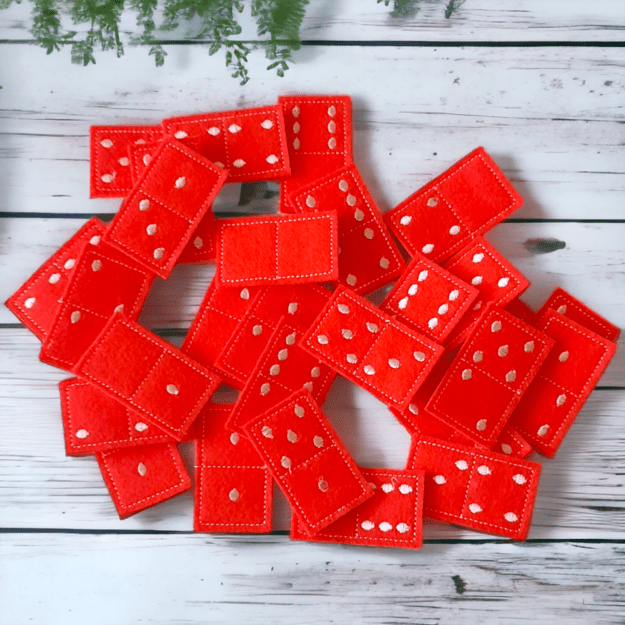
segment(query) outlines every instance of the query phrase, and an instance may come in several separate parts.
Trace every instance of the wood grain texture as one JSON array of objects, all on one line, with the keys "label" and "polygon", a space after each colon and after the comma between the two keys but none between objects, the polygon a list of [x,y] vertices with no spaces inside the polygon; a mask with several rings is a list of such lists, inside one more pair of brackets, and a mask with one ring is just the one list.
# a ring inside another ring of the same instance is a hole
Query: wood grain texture
[{"label": "wood grain texture", "polygon": [[[12,58],[11,72],[2,77],[0,170],[5,185],[0,198],[0,213],[109,213],[118,210],[119,200],[88,200],[88,128],[94,124],[157,123],[166,116],[273,103],[280,93],[349,93],[354,103],[355,159],[374,196],[384,209],[391,208],[477,146],[484,145],[522,194],[526,203],[514,216],[535,219],[622,219],[625,184],[622,156],[625,129],[623,112],[625,48],[488,48],[306,47],[295,55],[299,61],[283,80],[264,71],[265,60],[253,58],[250,65],[253,78],[243,89],[233,80],[213,89],[213,76],[222,76],[222,61],[196,46],[170,47],[167,66],[155,69],[140,50],[130,48],[122,61],[109,54],[98,55],[96,67],[71,66],[68,50],[48,57],[35,47],[3,44],[3,52]],[[24,82],[23,76],[38,76]]]}]

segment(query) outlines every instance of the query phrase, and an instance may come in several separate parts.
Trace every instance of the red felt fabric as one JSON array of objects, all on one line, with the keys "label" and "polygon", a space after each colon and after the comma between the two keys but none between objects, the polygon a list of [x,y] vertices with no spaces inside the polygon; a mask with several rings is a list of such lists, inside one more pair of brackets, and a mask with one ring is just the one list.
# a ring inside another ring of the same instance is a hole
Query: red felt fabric
[{"label": "red felt fabric", "polygon": [[554,310],[548,309],[538,322],[537,328],[555,341],[554,347],[514,412],[511,423],[534,448],[547,457],[553,457],[578,413],[605,370],[616,350],[616,344],[584,327]]},{"label": "red felt fabric", "polygon": [[179,452],[173,443],[163,443],[110,451],[98,452],[96,457],[106,484],[121,520],[187,490],[191,487],[191,481]]},{"label": "red felt fabric", "polygon": [[165,140],[155,152],[152,159],[137,183],[123,202],[119,211],[107,230],[104,239],[163,278],[167,278],[176,262],[225,181],[226,173],[193,151],[174,140]]},{"label": "red felt fabric", "polygon": [[521,540],[526,538],[529,529],[541,468],[539,464],[431,438],[418,438],[414,437],[408,463],[408,469],[425,471],[424,517],[441,520],[479,531]]},{"label": "red felt fabric", "polygon": [[226,428],[225,424],[232,409],[232,404],[221,405],[208,402],[197,419],[201,428],[201,435],[196,445],[196,477],[194,519],[194,530],[201,532],[264,533],[271,531],[273,486],[271,476],[261,457],[248,439]]},{"label": "red felt fabric", "polygon": [[90,198],[117,197],[125,197],[133,187],[131,165],[128,151],[129,147],[153,142],[163,137],[162,127],[157,125],[135,126],[91,126],[90,131]]},{"label": "red felt fabric", "polygon": [[417,253],[405,271],[389,293],[380,308],[409,327],[440,343],[445,339],[462,318],[478,295],[478,290],[429,260]]},{"label": "red felt fabric", "polygon": [[504,310],[512,314],[526,323],[535,326],[538,320],[539,316],[536,312],[519,298],[516,297],[503,306]]},{"label": "red felt fabric", "polygon": [[336,280],[339,274],[338,263],[338,225],[336,212],[329,211],[312,215],[272,215],[219,221],[219,231],[217,243],[217,269],[216,280],[222,286],[247,286],[269,284],[296,284]]},{"label": "red felt fabric", "polygon": [[69,378],[59,383],[66,452],[68,456],[83,455],[119,448],[168,442],[173,442],[173,438],[157,427],[144,421],[141,414],[128,408],[89,382],[75,378]]},{"label": "red felt fabric", "polygon": [[282,109],[279,105],[170,118],[163,121],[165,133],[182,141],[199,137],[199,144],[194,147],[201,155],[228,171],[228,182],[245,182],[270,179],[277,179],[290,175],[290,167]]},{"label": "red felt fabric", "polygon": [[232,331],[228,340],[223,342],[223,348],[215,364],[216,371],[235,388],[243,388],[255,367],[258,360],[268,344],[272,333],[276,328],[281,318],[285,316],[288,325],[303,331],[310,326],[331,296],[330,291],[315,284],[262,287],[238,324]]},{"label": "red felt fabric", "polygon": [[526,457],[533,451],[532,447],[511,424],[509,420],[505,425],[500,434],[495,444],[491,449],[494,452],[512,456],[512,457],[522,459]]},{"label": "red felt fabric", "polygon": [[445,423],[457,429],[472,440],[489,448],[493,446],[506,422],[543,363],[553,345],[553,341],[546,335],[505,312],[491,305],[485,311],[427,404],[426,410]]},{"label": "red felt fabric", "polygon": [[297,95],[293,96],[282,96],[278,100],[283,112],[292,175],[281,182],[280,211],[284,213],[294,212],[295,208],[289,198],[302,187],[352,162],[352,131],[351,100],[349,96],[314,96]]},{"label": "red felt fabric", "polygon": [[177,440],[182,439],[203,406],[219,385],[220,379],[216,375],[136,323],[116,314],[111,319],[77,364],[74,371],[78,376],[91,382],[131,409],[140,412],[147,421],[159,427]]},{"label": "red felt fabric", "polygon": [[361,469],[362,474],[376,493],[369,499],[311,537],[301,529],[299,518],[295,513],[292,518],[291,538],[295,540],[305,540],[313,542],[351,544],[355,545],[418,549],[422,546],[422,516],[424,481],[424,473],[419,471],[384,469]]},{"label": "red felt fabric", "polygon": [[289,198],[298,212],[307,213],[318,211],[337,210],[339,219],[339,281],[361,294],[369,293],[387,284],[401,274],[406,265],[385,224],[380,211],[354,164],[350,164],[301,188]]},{"label": "red felt fabric", "polygon": [[500,306],[504,306],[528,287],[530,283],[516,268],[482,237],[478,237],[465,248],[444,263],[443,268],[465,282],[476,287],[478,291],[478,295],[471,309],[465,314],[446,339],[446,345],[450,347],[456,346],[466,339],[488,303],[495,303]]},{"label": "red felt fabric", "polygon": [[265,348],[256,360],[252,361],[256,363],[248,376],[245,385],[234,406],[228,422],[228,428],[239,432],[245,423],[260,414],[264,413],[303,387],[308,390],[316,403],[322,404],[336,374],[316,357],[312,356],[298,345],[302,332],[287,324],[284,318],[277,323],[275,331],[269,336]]},{"label": "red felt fabric", "polygon": [[583,303],[561,288],[556,288],[543,305],[536,315],[537,319],[543,317],[547,310],[552,309],[563,315],[598,335],[610,341],[616,342],[620,334],[620,329],[595,312]]},{"label": "red felt fabric", "polygon": [[60,299],[65,290],[72,275],[78,258],[86,245],[90,242],[94,245],[98,244],[106,228],[100,220],[94,217],[85,224],[60,248],[7,300],[6,305],[21,322],[42,341],[47,337],[60,309]]},{"label": "red felt fabric", "polygon": [[268,466],[274,479],[299,517],[304,531],[313,535],[375,494],[330,425],[325,416],[308,391],[302,389],[266,413],[247,423],[244,430]]},{"label": "red felt fabric", "polygon": [[193,263],[204,264],[216,260],[217,240],[218,230],[215,217],[211,209],[209,209],[201,220],[192,234],[190,240],[186,245],[180,255],[177,262],[180,264],[186,264]]},{"label": "red felt fabric", "polygon": [[130,319],[137,319],[154,277],[153,273],[102,241],[95,245],[87,245],[78,259],[67,287],[60,300],[60,306],[57,316],[40,352],[40,359],[44,362],[71,372],[77,362],[103,329],[109,319],[117,312],[122,312]]},{"label": "red felt fabric", "polygon": [[470,243],[473,238],[485,232],[500,222],[522,205],[522,199],[501,171],[483,148],[477,148],[454,165],[385,215],[385,220],[391,230],[408,251],[413,255],[419,251],[435,262],[441,262]]},{"label": "red felt fabric", "polygon": [[301,342],[302,347],[344,376],[367,390],[387,404],[401,411],[407,406],[443,352],[442,347],[393,319],[366,300],[345,287],[339,286],[316,321],[306,333]]}]

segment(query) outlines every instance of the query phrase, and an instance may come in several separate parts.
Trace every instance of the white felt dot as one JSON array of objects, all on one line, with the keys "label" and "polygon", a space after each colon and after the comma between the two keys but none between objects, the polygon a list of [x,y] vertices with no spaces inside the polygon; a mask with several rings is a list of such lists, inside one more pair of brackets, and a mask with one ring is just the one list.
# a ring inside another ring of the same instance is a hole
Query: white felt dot
[{"label": "white felt dot", "polygon": [[504,454],[510,455],[512,452],[512,448],[509,444],[503,443],[501,444],[501,448]]},{"label": "white felt dot", "polygon": [[498,282],[498,287],[503,288],[507,286],[509,282],[509,278],[506,277],[501,279]]},{"label": "white felt dot", "polygon": [[379,264],[382,269],[388,269],[390,265],[390,261],[386,258],[385,257],[381,257]]},{"label": "white felt dot", "polygon": [[283,361],[287,359],[288,355],[288,349],[284,348],[278,352],[278,360]]},{"label": "white felt dot", "polygon": [[369,332],[373,333],[377,333],[379,329],[377,325],[378,324],[366,322],[366,326]]},{"label": "white felt dot", "polygon": [[129,159],[126,157],[121,157],[118,162],[122,166],[128,166],[130,163]]},{"label": "white felt dot", "polygon": [[273,438],[273,432],[271,427],[267,426],[263,426],[261,433],[265,438]]},{"label": "white felt dot", "polygon": [[337,140],[333,137],[329,139],[328,143],[328,147],[331,149],[335,149],[337,145]]},{"label": "white felt dot", "polygon": [[348,194],[346,198],[346,203],[350,206],[352,207],[356,205],[357,201],[357,199],[354,195],[350,194]]},{"label": "white felt dot", "polygon": [[400,310],[404,310],[407,306],[409,301],[409,297],[403,297],[398,303],[398,307]]},{"label": "white felt dot", "polygon": [[261,395],[264,396],[270,391],[270,385],[267,383],[265,383],[261,386],[260,391]]},{"label": "white felt dot", "polygon": [[163,257],[165,249],[161,247],[160,248],[156,248],[153,253],[154,258],[157,260],[161,259]]},{"label": "white felt dot", "polygon": [[347,192],[349,188],[349,185],[347,181],[343,179],[342,178],[339,182],[339,189],[343,192]]},{"label": "white felt dot", "polygon": [[434,245],[432,244],[425,244],[427,245],[423,246],[422,251],[425,254],[430,254],[433,250],[434,249]]},{"label": "white felt dot", "polygon": [[381,522],[378,527],[383,532],[387,532],[393,529],[393,527],[390,523],[386,522]]},{"label": "white felt dot", "polygon": [[269,130],[270,130],[274,125],[272,121],[273,120],[267,119],[260,124],[262,128]]},{"label": "white felt dot", "polygon": [[472,259],[472,262],[476,264],[482,262],[482,261],[484,258],[484,254],[482,253],[478,253],[474,255]]},{"label": "white felt dot", "polygon": [[556,402],[557,406],[562,406],[566,401],[566,395],[564,394],[560,394],[562,395],[559,395]]},{"label": "white felt dot", "polygon": [[299,138],[295,138],[293,142],[293,148],[297,150],[300,148],[300,142]]},{"label": "white felt dot", "polygon": [[372,229],[368,228],[367,227],[364,231],[364,235],[367,239],[371,240],[374,236],[374,232]]},{"label": "white felt dot", "polygon": [[317,448],[321,448],[324,444],[324,442],[323,438],[319,436],[315,436],[313,439],[313,443]]},{"label": "white felt dot", "polygon": [[319,367],[313,367],[311,370],[311,376],[312,378],[316,378],[320,377],[321,372]]},{"label": "white felt dot", "polygon": [[482,361],[483,359],[483,352],[479,350],[477,350],[473,355],[473,361],[477,363]]},{"label": "white felt dot", "polygon": [[491,326],[491,330],[493,333],[501,331],[502,327],[502,325],[500,321],[494,321]]},{"label": "white felt dot", "polygon": [[413,403],[410,403],[408,407],[409,410],[412,414],[417,415],[419,414],[419,410],[417,405]]},{"label": "white felt dot", "polygon": [[270,369],[270,375],[275,376],[277,376],[280,372],[280,366],[276,364],[274,365],[272,365]]},{"label": "white felt dot", "polygon": [[239,443],[240,437],[238,433],[235,432],[230,435],[230,441],[232,445],[235,445]]},{"label": "white felt dot", "polygon": [[413,489],[410,485],[406,484],[401,484],[398,489],[401,494],[407,494],[412,493]]},{"label": "white felt dot", "polygon": [[114,175],[109,174],[105,174],[101,176],[102,183],[103,182],[108,184],[113,182],[114,180]]},{"label": "white felt dot", "polygon": [[174,184],[175,188],[179,189],[183,188],[186,184],[186,179],[184,176],[180,176],[182,177],[177,178]]},{"label": "white felt dot", "polygon": [[305,201],[306,205],[310,208],[314,208],[316,205],[316,201],[314,197],[310,195],[308,195]]},{"label": "white felt dot", "polygon": [[439,322],[438,323],[438,319],[434,318],[431,318],[428,322],[428,327],[431,329],[433,329],[437,327]]},{"label": "white felt dot", "polygon": [[148,425],[142,422],[137,422],[134,427],[135,427],[135,430],[139,432],[143,432],[147,430],[148,429]]},{"label": "white felt dot", "polygon": [[365,365],[363,369],[363,370],[366,375],[371,375],[369,376],[375,375],[376,372],[373,366],[369,365]]},{"label": "white felt dot", "polygon": [[443,315],[447,313],[449,309],[449,306],[446,304],[442,304],[438,309],[438,313],[439,315]]},{"label": "white felt dot", "polygon": [[344,338],[347,340],[351,340],[353,337],[353,333],[351,330],[347,329],[342,329],[341,333],[342,333],[343,338]]},{"label": "white felt dot", "polygon": [[93,272],[97,272],[102,268],[102,264],[101,261],[96,259],[96,260],[93,261],[91,267]]},{"label": "white felt dot", "polygon": [[175,384],[168,384],[166,388],[167,392],[172,395],[178,395],[179,393],[179,391]]},{"label": "white felt dot", "polygon": [[534,346],[535,348],[534,341],[528,341],[524,346],[524,351],[529,353],[534,351]]},{"label": "white felt dot", "polygon": [[491,474],[491,472],[488,466],[484,465],[480,465],[477,469],[478,473],[481,475],[487,475]]},{"label": "white felt dot", "polygon": [[400,362],[399,360],[395,358],[392,358],[388,360],[388,362],[389,366],[394,369],[398,369],[399,368],[401,363]]},{"label": "white felt dot", "polygon": [[432,197],[428,199],[427,204],[430,207],[434,207],[438,205],[439,201],[437,197]]},{"label": "white felt dot", "polygon": [[280,461],[282,466],[287,469],[289,469],[291,466],[291,460],[287,456],[283,456]]},{"label": "white felt dot", "polygon": [[508,512],[504,514],[504,516],[505,520],[512,523],[517,521],[518,519],[517,515],[512,512]]},{"label": "white felt dot", "polygon": [[508,355],[509,351],[509,346],[507,345],[503,345],[498,348],[498,355],[501,357],[505,357]]},{"label": "white felt dot", "polygon": [[235,124],[231,124],[228,128],[228,131],[233,134],[235,134],[241,131],[242,129],[239,125]]},{"label": "white felt dot", "polygon": [[238,490],[236,489],[232,489],[229,493],[229,498],[232,502],[236,502],[240,498],[240,494]]},{"label": "white felt dot", "polygon": [[475,503],[473,503],[469,505],[469,510],[472,512],[470,513],[476,514],[482,511],[482,509],[480,505]]},{"label": "white felt dot", "polygon": [[291,443],[293,443],[297,442],[298,438],[297,434],[293,431],[289,429],[288,431],[287,429],[287,440]]},{"label": "white felt dot", "polygon": [[482,306],[482,301],[478,301],[473,307],[473,310],[479,310]]},{"label": "white felt dot", "polygon": [[336,116],[336,109],[334,105],[333,105],[328,108],[327,112],[330,117],[332,117]]},{"label": "white felt dot", "polygon": [[139,463],[137,467],[137,470],[140,476],[144,477],[147,473],[147,468],[143,463]]},{"label": "white felt dot", "polygon": [[565,314],[567,310],[567,306],[565,305],[561,305],[557,310],[557,312],[561,314]]},{"label": "white felt dot", "polygon": [[549,425],[543,425],[538,429],[537,434],[539,437],[543,437],[548,433],[549,429]]},{"label": "white felt dot", "polygon": [[189,135],[184,131],[180,130],[180,131],[175,132],[174,137],[177,139],[182,139],[187,137]]},{"label": "white felt dot", "polygon": [[317,339],[319,344],[324,345],[328,344],[329,340],[327,336],[322,334],[323,335],[318,335]]},{"label": "white felt dot", "polygon": [[89,433],[86,429],[81,429],[76,432],[76,437],[80,439],[84,439],[88,437]]},{"label": "white felt dot", "polygon": [[237,159],[233,162],[233,166],[237,168],[241,168],[245,166],[246,162],[242,159]]},{"label": "white felt dot", "polygon": [[33,307],[36,301],[36,298],[32,297],[31,298],[27,298],[24,303],[24,306],[29,309]]},{"label": "white felt dot", "polygon": [[351,286],[355,286],[357,279],[353,274],[348,274],[347,278],[346,279],[347,284]]},{"label": "white felt dot", "polygon": [[290,302],[287,309],[289,314],[294,314],[297,312],[298,308],[298,303],[296,302]]},{"label": "white felt dot", "polygon": [[336,124],[334,121],[330,121],[327,126],[328,132],[330,132],[332,134],[336,133]]},{"label": "white felt dot", "polygon": [[294,106],[296,107],[293,107],[292,112],[291,110],[293,116],[297,118],[299,116],[300,112],[300,108],[298,106]]},{"label": "white felt dot", "polygon": [[119,314],[123,313],[124,309],[124,305],[123,304],[119,304],[119,305],[115,307],[114,312]]},{"label": "white felt dot", "polygon": [[329,488],[329,485],[327,481],[321,478],[318,482],[318,487],[321,492],[327,492]]},{"label": "white felt dot", "polygon": [[262,333],[263,329],[261,325],[256,325],[252,327],[252,332],[254,336],[258,336]]},{"label": "white felt dot", "polygon": [[563,351],[559,356],[558,358],[560,362],[564,362],[568,360],[569,356],[569,352],[567,351]]},{"label": "white felt dot", "polygon": [[348,363],[352,364],[356,364],[358,361],[356,354],[350,353],[346,355],[346,359]]},{"label": "white felt dot", "polygon": [[144,199],[139,202],[139,209],[140,211],[144,211],[148,209],[150,205],[150,203],[148,199]]},{"label": "white felt dot", "polygon": [[408,524],[404,523],[400,523],[396,526],[396,530],[400,533],[406,533],[410,531],[410,527]]},{"label": "white felt dot", "polygon": [[471,281],[471,284],[475,286],[476,286],[480,285],[483,281],[483,277],[478,275],[479,276],[475,276]]},{"label": "white felt dot", "polygon": [[381,485],[381,487],[382,491],[388,494],[389,493],[395,490],[393,484],[389,483],[385,483]]},{"label": "white felt dot", "polygon": [[244,300],[248,300],[250,295],[249,292],[250,291],[246,288],[245,288],[241,290],[240,294],[240,298]]},{"label": "white felt dot", "polygon": [[419,351],[415,351],[413,354],[414,357],[417,361],[422,362],[425,360],[425,355],[424,353]]},{"label": "white felt dot", "polygon": [[455,462],[455,466],[460,470],[463,471],[468,469],[468,463],[464,460],[460,460]]},{"label": "white felt dot", "polygon": [[151,224],[147,226],[146,231],[149,236],[151,236],[155,234],[157,230],[157,225],[155,224]]},{"label": "white felt dot", "polygon": [[361,528],[367,531],[369,531],[375,528],[375,524],[368,520],[366,520],[361,523]]},{"label": "white felt dot", "polygon": [[337,308],[340,313],[343,314],[349,314],[350,310],[348,306],[344,304],[338,304]]},{"label": "white felt dot", "polygon": [[449,295],[448,298],[450,301],[454,301],[458,299],[459,295],[459,291],[457,290],[452,290]]},{"label": "white felt dot", "polygon": [[471,369],[466,369],[462,371],[462,375],[461,376],[464,381],[470,380],[472,377],[472,373]]},{"label": "white felt dot", "polygon": [[141,139],[137,139],[135,142],[136,145],[142,145],[146,144],[146,141],[147,140],[139,138]]},{"label": "white felt dot", "polygon": [[515,370],[512,370],[508,372],[507,373],[505,377],[505,378],[507,382],[513,382],[516,380],[517,374]]},{"label": "white felt dot", "polygon": [[294,345],[296,341],[296,337],[294,333],[287,335],[286,340],[285,338],[285,343],[290,346]]},{"label": "white felt dot", "polygon": [[152,159],[152,156],[149,154],[145,154],[142,158],[142,160],[145,166],[148,166]]},{"label": "white felt dot", "polygon": [[424,270],[419,273],[418,280],[420,282],[422,282],[426,280],[429,274],[430,273],[426,270]]},{"label": "white felt dot", "polygon": [[521,485],[525,484],[527,480],[526,479],[524,475],[520,474],[515,474],[512,478],[514,482],[520,485]]},{"label": "white felt dot", "polygon": [[200,237],[198,236],[194,239],[193,244],[196,249],[201,249],[203,246],[203,239]]},{"label": "white felt dot", "polygon": [[58,273],[55,273],[50,276],[48,281],[49,281],[50,284],[54,284],[58,283],[61,277],[62,276]]},{"label": "white felt dot", "polygon": [[419,287],[418,288],[418,284],[413,284],[409,287],[408,291],[408,295],[410,296],[414,296],[417,292]]},{"label": "white felt dot", "polygon": [[100,143],[105,149],[109,149],[113,146],[113,142],[109,139],[105,139],[100,142]]},{"label": "white felt dot", "polygon": [[410,224],[412,220],[412,216],[406,215],[407,216],[403,216],[400,220],[400,224],[406,226]]},{"label": "white felt dot", "polygon": [[278,162],[280,160],[279,159],[275,154],[271,154],[266,158],[266,162],[272,165]]},{"label": "white felt dot", "polygon": [[483,431],[485,430],[487,426],[487,422],[486,419],[482,419],[478,421],[476,425],[476,429],[479,431]]},{"label": "white felt dot", "polygon": [[441,485],[446,483],[446,478],[442,475],[437,475],[433,477],[433,480],[436,484]]},{"label": "white felt dot", "polygon": [[449,234],[453,236],[458,235],[460,232],[460,227],[457,225],[455,225],[451,227],[449,231]]},{"label": "white felt dot", "polygon": [[225,167],[224,163],[223,163],[219,161],[214,161],[214,163],[213,164],[218,167],[224,169],[222,168],[226,168]]},{"label": "white felt dot", "polygon": [[298,417],[300,418],[304,416],[305,412],[304,408],[296,404],[294,407],[294,414]]},{"label": "white felt dot", "polygon": [[68,270],[72,269],[75,265],[76,260],[72,258],[70,258],[65,262],[64,267],[67,271]]},{"label": "white felt dot", "polygon": [[76,323],[80,320],[81,316],[81,314],[79,311],[75,311],[71,313],[70,319],[71,323]]}]

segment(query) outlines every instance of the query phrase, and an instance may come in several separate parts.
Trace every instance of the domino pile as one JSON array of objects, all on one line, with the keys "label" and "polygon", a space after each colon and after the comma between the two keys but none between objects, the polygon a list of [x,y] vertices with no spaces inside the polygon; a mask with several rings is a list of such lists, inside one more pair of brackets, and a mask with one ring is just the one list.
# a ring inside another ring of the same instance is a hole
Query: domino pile
[{"label": "domino pile", "polygon": [[[38,269],[6,304],[42,342],[40,359],[75,375],[59,384],[67,455],[94,454],[121,519],[188,490],[192,485],[176,444],[196,440],[195,531],[263,533],[271,530],[273,482],[282,490],[293,510],[292,539],[419,549],[424,516],[521,541],[528,534],[541,466],[524,458],[533,450],[551,458],[615,352],[618,329],[560,288],[535,313],[519,299],[529,281],[481,236],[523,204],[522,199],[482,147],[477,149],[383,216],[352,159],[351,101],[348,96],[287,96],[271,106],[167,119],[155,126],[96,126],[91,128],[91,197],[123,197],[119,211],[108,226],[94,217]],[[367,390],[384,403],[413,436],[406,469],[359,468],[323,414],[322,405],[337,373]],[[180,350],[140,326],[137,320],[155,275],[166,279],[177,263],[214,263],[217,271]],[[268,179],[281,181],[280,211],[277,215],[219,219],[210,206],[224,184]],[[239,389],[235,404],[219,404],[210,400],[221,384]],[[364,297],[394,283],[380,307]]]}]

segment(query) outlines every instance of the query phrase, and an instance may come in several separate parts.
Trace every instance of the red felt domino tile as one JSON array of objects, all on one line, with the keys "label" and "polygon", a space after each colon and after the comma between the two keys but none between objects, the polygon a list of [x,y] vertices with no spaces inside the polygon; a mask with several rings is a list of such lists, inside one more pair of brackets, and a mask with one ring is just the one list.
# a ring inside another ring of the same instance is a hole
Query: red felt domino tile
[{"label": "red felt domino tile", "polygon": [[548,309],[537,324],[538,329],[555,341],[555,346],[520,402],[512,416],[511,423],[528,443],[543,455],[553,457],[579,411],[597,383],[616,350],[616,344],[584,327],[554,310]]},{"label": "red felt domino tile", "polygon": [[420,471],[360,468],[362,474],[374,490],[375,495],[311,537],[300,528],[300,522],[296,513],[292,517],[291,538],[295,540],[373,546],[418,549],[422,546],[422,514],[424,483],[424,473]]},{"label": "red felt domino tile", "polygon": [[237,388],[242,388],[249,378],[280,320],[285,317],[289,326],[304,331],[311,325],[331,296],[330,291],[315,284],[303,285],[278,285],[262,287],[238,324],[232,331],[215,363],[216,371]]},{"label": "red felt domino tile", "polygon": [[336,212],[330,211],[311,215],[274,215],[226,220],[220,220],[217,250],[217,282],[224,286],[244,286],[270,284],[296,284],[336,280],[338,276],[338,229]]},{"label": "red felt domino tile", "polygon": [[116,313],[111,319],[75,367],[74,373],[91,382],[130,408],[142,414],[145,420],[161,428],[180,441],[203,406],[219,385],[220,378],[138,324]]},{"label": "red felt domino tile", "polygon": [[279,105],[164,119],[163,126],[166,133],[182,141],[199,137],[199,144],[195,147],[201,155],[228,171],[228,182],[241,182],[281,178],[290,175],[290,167],[282,109]]},{"label": "red felt domino tile", "polygon": [[316,533],[372,496],[374,492],[342,444],[321,410],[308,391],[302,389],[269,411],[246,424],[244,430],[268,466],[274,479],[299,517],[304,531],[310,534]]},{"label": "red felt domino tile", "polygon": [[539,464],[435,439],[414,437],[407,467],[425,471],[424,517],[445,521],[476,530],[520,540],[525,540],[529,529],[541,468]]},{"label": "red felt domino tile", "polygon": [[42,361],[66,370],[71,371],[86,350],[97,337],[111,317],[117,312],[123,312],[129,319],[137,319],[153,279],[154,274],[102,241],[97,245],[88,245],[79,258],[70,281],[61,299],[61,305],[56,319],[44,342],[39,356]]},{"label": "red felt domino tile", "polygon": [[196,444],[196,483],[194,517],[194,531],[204,532],[263,533],[271,531],[272,513],[273,482],[268,469],[250,441],[225,427],[233,404],[221,405],[208,402],[196,421],[200,424],[201,435]]},{"label": "red felt domino tile", "polygon": [[61,408],[64,428],[66,455],[82,455],[119,448],[168,442],[173,442],[173,438],[152,424],[145,423],[140,413],[131,410],[89,382],[75,378],[68,378],[59,384],[61,399]]},{"label": "red felt domino tile", "polygon": [[446,342],[448,346],[456,346],[465,339],[484,310],[484,306],[490,302],[503,306],[517,296],[529,286],[527,279],[506,259],[492,246],[479,236],[460,252],[443,264],[443,268],[467,283],[477,288],[478,295],[471,309],[463,317],[448,336]]},{"label": "red felt domino tile", "polygon": [[387,284],[401,274],[406,265],[385,224],[380,211],[353,163],[302,188],[289,197],[298,212],[307,213],[318,211],[336,210],[339,218],[339,281],[350,286],[356,292],[362,294],[369,293]]},{"label": "red felt domino tile", "polygon": [[113,245],[163,278],[168,276],[181,253],[188,242],[225,181],[226,173],[195,152],[173,140],[164,140],[154,154],[152,159],[137,183],[126,197],[104,236],[104,240]]},{"label": "red felt domino tile", "polygon": [[442,347],[393,319],[366,300],[340,285],[316,321],[303,337],[301,345],[312,354],[329,365],[346,378],[368,390],[382,401],[400,411],[407,407],[413,397],[443,352]]},{"label": "red felt domino tile", "polygon": [[91,126],[90,131],[90,198],[119,197],[125,197],[133,187],[130,158],[128,152],[129,146],[150,143],[162,138],[164,129],[159,125],[131,126]]},{"label": "red felt domino tile", "polygon": [[475,237],[485,232],[500,222],[522,205],[522,199],[501,171],[483,148],[477,148],[454,165],[385,215],[385,220],[391,230],[411,254],[422,253],[435,262],[441,262],[465,246]]},{"label": "red felt domino tile", "polygon": [[502,430],[495,444],[491,449],[495,452],[522,459],[528,456],[533,450],[532,446],[527,442],[511,424],[509,420]]},{"label": "red felt domino tile", "polygon": [[184,248],[179,257],[177,262],[180,264],[191,263],[207,263],[216,259],[217,242],[216,241],[218,232],[217,221],[210,208],[199,223],[192,235],[190,240]]},{"label": "red felt domino tile", "polygon": [[611,341],[616,342],[620,334],[620,329],[599,315],[594,311],[577,299],[563,289],[557,287],[535,316],[540,319],[548,309],[552,309],[572,320],[582,326],[590,330],[601,337]]},{"label": "red felt domino tile", "polygon": [[58,250],[7,300],[6,305],[23,324],[41,340],[47,336],[57,316],[60,306],[59,301],[67,286],[76,264],[78,258],[87,244],[98,245],[106,227],[100,220],[94,217],[85,224]]},{"label": "red felt domino tile", "polygon": [[191,481],[179,452],[173,443],[164,443],[96,453],[96,457],[106,484],[121,520],[125,518],[170,498],[191,488]]},{"label": "red felt domino tile", "polygon": [[427,404],[426,410],[448,425],[454,427],[474,441],[489,448],[495,443],[502,429],[546,358],[554,342],[549,337],[511,315],[490,305],[486,310]]},{"label": "red felt domino tile", "polygon": [[442,343],[467,311],[478,295],[477,289],[469,285],[434,263],[417,254],[382,303],[380,308],[406,325],[422,333],[435,341]]},{"label": "red felt domino tile", "polygon": [[281,181],[281,212],[294,212],[294,207],[289,198],[302,187],[352,162],[352,131],[351,100],[349,96],[312,96],[298,95],[280,97],[278,101],[283,110],[288,148],[291,166],[291,176]]},{"label": "red felt domino tile", "polygon": [[303,349],[298,345],[302,332],[287,324],[284,318],[278,322],[276,329],[270,336],[265,348],[258,358],[249,374],[244,387],[236,402],[229,419],[227,427],[238,432],[246,422],[258,415],[265,412],[288,397],[293,393],[303,388],[309,392],[316,403],[322,404],[336,375],[329,367]]}]

